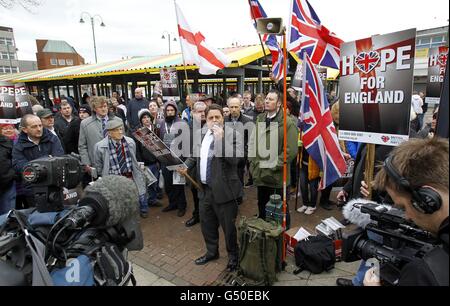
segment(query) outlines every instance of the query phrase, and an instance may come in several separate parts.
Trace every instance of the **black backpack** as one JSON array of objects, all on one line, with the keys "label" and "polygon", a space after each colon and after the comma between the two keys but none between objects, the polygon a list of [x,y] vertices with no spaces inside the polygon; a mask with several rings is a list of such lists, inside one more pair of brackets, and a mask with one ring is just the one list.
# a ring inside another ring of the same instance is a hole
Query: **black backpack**
[{"label": "black backpack", "polygon": [[294,249],[295,259],[296,264],[299,269],[295,271],[298,273],[304,270],[307,270],[315,274],[321,273],[324,271],[328,271],[334,268],[335,261],[335,250],[334,245],[332,240],[326,237],[322,236],[311,236],[304,240],[298,242]]}]

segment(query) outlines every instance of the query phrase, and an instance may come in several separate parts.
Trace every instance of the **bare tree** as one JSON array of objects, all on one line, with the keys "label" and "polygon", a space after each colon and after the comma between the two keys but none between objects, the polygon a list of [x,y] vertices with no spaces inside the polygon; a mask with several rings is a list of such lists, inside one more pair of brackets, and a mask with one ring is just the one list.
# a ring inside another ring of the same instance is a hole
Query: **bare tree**
[{"label": "bare tree", "polygon": [[0,6],[1,6],[8,9],[12,9],[15,5],[19,5],[23,7],[26,10],[32,13],[34,13],[33,9],[43,4],[43,0],[0,0]]}]

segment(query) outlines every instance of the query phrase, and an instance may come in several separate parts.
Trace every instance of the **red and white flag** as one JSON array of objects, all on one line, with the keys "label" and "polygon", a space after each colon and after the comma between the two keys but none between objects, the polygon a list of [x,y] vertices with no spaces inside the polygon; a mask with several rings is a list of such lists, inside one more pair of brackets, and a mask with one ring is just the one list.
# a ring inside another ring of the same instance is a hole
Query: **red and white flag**
[{"label": "red and white flag", "polygon": [[175,3],[178,25],[178,29],[184,60],[187,62],[195,63],[199,68],[200,74],[205,75],[216,74],[217,70],[227,67],[231,62],[226,55],[221,51],[208,45],[205,40],[205,38],[202,33],[198,31],[194,32],[189,26],[177,3]]}]

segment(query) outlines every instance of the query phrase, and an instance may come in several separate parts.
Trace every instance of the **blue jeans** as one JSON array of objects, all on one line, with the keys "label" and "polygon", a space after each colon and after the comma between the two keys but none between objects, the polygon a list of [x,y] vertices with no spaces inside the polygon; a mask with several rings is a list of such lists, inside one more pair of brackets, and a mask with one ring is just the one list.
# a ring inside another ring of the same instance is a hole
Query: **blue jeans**
[{"label": "blue jeans", "polygon": [[145,194],[139,196],[140,212],[143,213],[147,213],[149,209],[147,199],[147,195]]},{"label": "blue jeans", "polygon": [[156,178],[158,180],[147,188],[149,197],[148,198],[148,203],[150,206],[156,203],[157,199],[157,196],[160,191],[159,184],[159,175],[160,177],[159,167],[157,163],[148,166],[149,169]]},{"label": "blue jeans", "polygon": [[419,114],[417,115],[418,119],[418,123],[419,121],[417,131],[420,131],[422,129],[424,121],[424,114]]},{"label": "blue jeans", "polygon": [[[356,286],[364,286],[363,282],[365,277],[366,272],[372,267],[366,265],[366,261],[362,260],[359,268],[357,272],[355,277],[352,280],[353,285]],[[370,231],[367,231],[367,235],[369,239],[379,243],[383,242],[382,236],[377,234]]]},{"label": "blue jeans", "polygon": [[8,190],[7,190],[1,194],[0,195],[0,215],[7,214],[10,210],[15,208],[16,202],[16,185],[14,181],[12,185]]}]

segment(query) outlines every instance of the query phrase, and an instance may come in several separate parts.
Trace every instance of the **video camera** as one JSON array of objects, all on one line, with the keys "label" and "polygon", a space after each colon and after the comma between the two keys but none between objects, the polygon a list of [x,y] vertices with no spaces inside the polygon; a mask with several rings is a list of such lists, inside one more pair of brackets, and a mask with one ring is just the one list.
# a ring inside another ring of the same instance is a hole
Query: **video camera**
[{"label": "video camera", "polygon": [[342,257],[345,262],[352,262],[360,259],[367,260],[374,258],[380,263],[380,278],[385,285],[397,285],[400,276],[400,272],[405,265],[415,259],[423,258],[428,253],[438,246],[436,239],[432,237],[430,233],[418,228],[416,225],[406,220],[403,211],[386,205],[371,203],[355,203],[352,208],[360,210],[360,214],[368,214],[370,217],[370,222],[365,229],[359,228],[352,232],[343,234],[343,240]]},{"label": "video camera", "polygon": [[63,201],[64,199],[63,188],[71,189],[75,188],[81,180],[83,173],[83,168],[77,155],[73,154],[59,157],[49,157],[37,159],[32,161],[25,166],[22,176],[24,180],[32,186],[37,209],[40,213],[49,212],[56,212],[64,209]]}]

